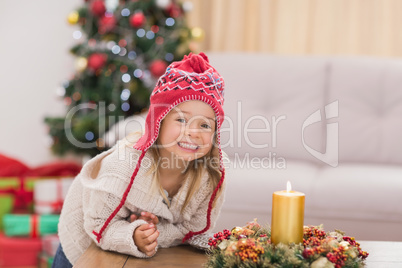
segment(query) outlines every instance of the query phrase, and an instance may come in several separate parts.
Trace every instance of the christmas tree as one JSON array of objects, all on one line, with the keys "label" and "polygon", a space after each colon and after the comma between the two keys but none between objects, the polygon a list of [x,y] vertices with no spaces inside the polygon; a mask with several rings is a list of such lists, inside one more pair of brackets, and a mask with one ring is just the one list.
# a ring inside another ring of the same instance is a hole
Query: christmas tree
[{"label": "christmas tree", "polygon": [[80,25],[80,29],[74,33],[76,39],[85,39],[70,50],[76,57],[76,71],[70,80],[63,85],[61,94],[67,107],[67,113],[65,117],[46,117],[45,121],[49,128],[49,133],[53,141],[52,150],[55,154],[62,155],[68,152],[93,156],[106,149],[105,143],[102,137],[107,130],[118,121],[140,112],[147,108],[150,94],[158,77],[162,75],[170,62],[182,59],[184,55],[189,53],[194,42],[201,40],[203,34],[200,28],[188,28],[185,21],[184,13],[191,9],[191,3],[187,2],[183,3],[172,0],[93,0],[84,2],[82,7],[68,15],[68,23]]}]

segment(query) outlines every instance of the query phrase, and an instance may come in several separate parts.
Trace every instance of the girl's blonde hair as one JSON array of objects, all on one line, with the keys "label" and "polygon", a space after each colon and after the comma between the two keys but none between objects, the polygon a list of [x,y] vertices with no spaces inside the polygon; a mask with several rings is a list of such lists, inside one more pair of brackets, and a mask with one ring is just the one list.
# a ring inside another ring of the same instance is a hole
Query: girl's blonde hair
[{"label": "girl's blonde hair", "polygon": [[[184,173],[185,180],[191,180],[189,190],[185,199],[181,212],[183,212],[185,208],[189,203],[194,194],[199,190],[201,182],[202,177],[205,171],[208,173],[208,178],[211,183],[213,188],[210,193],[215,189],[219,182],[221,178],[220,165],[220,157],[218,148],[216,146],[216,135],[215,133],[214,141],[211,150],[204,156],[200,158],[190,161]],[[160,157],[158,148],[154,145],[158,142],[156,142],[149,150],[154,160],[151,167],[149,172],[153,174],[153,189],[158,190],[163,197],[166,203],[170,206],[170,202],[165,193],[160,183],[159,173],[158,171],[160,160],[159,162]],[[221,193],[221,186],[216,195],[213,204],[213,208]]]}]

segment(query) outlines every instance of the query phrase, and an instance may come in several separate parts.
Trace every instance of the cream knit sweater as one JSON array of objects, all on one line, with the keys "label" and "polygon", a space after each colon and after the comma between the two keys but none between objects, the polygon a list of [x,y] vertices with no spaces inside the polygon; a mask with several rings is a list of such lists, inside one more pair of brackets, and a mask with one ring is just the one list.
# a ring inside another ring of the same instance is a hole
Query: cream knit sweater
[{"label": "cream knit sweater", "polygon": [[[64,203],[59,222],[59,233],[60,241],[66,256],[73,265],[93,241],[97,244],[95,235],[91,231],[98,232],[106,220],[118,205],[134,171],[140,152],[132,148],[135,141],[122,140],[113,148],[95,157],[86,163],[70,188]],[[99,245],[102,249],[114,251],[142,258],[147,258],[145,254],[139,251],[134,242],[132,237],[135,229],[146,222],[142,220],[137,220],[131,223],[127,220],[131,213],[138,214],[142,211],[147,211],[156,215],[160,219],[157,228],[160,232],[158,239],[158,247],[170,247],[180,244],[185,235],[190,231],[200,231],[206,226],[206,212],[213,189],[206,172],[202,178],[201,187],[195,194],[182,214],[181,211],[186,195],[189,190],[190,179],[186,180],[178,192],[173,198],[170,208],[163,202],[163,198],[158,191],[151,191],[152,181],[152,176],[149,171],[153,159],[148,151],[144,157],[134,183],[125,203],[121,209],[109,224],[103,234]],[[224,188],[211,213],[211,231],[214,226],[223,203],[225,189]],[[228,163],[227,156],[225,155],[224,163]]]}]

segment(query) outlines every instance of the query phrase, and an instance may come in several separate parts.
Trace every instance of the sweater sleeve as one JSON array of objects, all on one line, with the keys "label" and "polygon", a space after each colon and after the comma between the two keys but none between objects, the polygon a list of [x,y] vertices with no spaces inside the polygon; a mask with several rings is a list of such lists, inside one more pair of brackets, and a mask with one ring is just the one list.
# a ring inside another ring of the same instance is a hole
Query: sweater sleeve
[{"label": "sweater sleeve", "polygon": [[131,212],[124,205],[112,220],[102,234],[102,237],[99,244],[97,241],[93,231],[99,232],[105,222],[119,204],[122,198],[101,190],[85,189],[83,197],[84,224],[84,228],[88,235],[92,238],[95,243],[105,250],[115,251],[141,258],[147,258],[148,256],[140,251],[134,243],[133,234],[135,229],[146,222],[142,220],[137,220],[131,223],[130,224],[127,220]]},{"label": "sweater sleeve", "polygon": [[[181,244],[184,237],[190,230],[194,232],[199,231],[205,228],[207,223],[206,216],[208,206],[211,195],[212,194],[208,194],[202,201],[199,206],[189,220],[174,224],[162,218],[157,227],[160,232],[158,240],[158,246],[164,248],[174,246]],[[215,206],[212,210],[211,215],[211,224],[209,230],[213,229],[220,212],[224,199],[224,187],[221,194],[217,200]]]}]

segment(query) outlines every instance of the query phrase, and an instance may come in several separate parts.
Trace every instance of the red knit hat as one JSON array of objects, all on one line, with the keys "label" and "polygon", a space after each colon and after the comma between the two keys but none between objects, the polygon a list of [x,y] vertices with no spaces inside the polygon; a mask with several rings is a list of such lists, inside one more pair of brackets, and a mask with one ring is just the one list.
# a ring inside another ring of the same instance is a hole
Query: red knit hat
[{"label": "red knit hat", "polygon": [[210,227],[210,221],[212,206],[217,192],[221,186],[224,180],[225,174],[222,158],[222,154],[220,142],[220,130],[224,117],[224,113],[222,107],[224,100],[224,80],[216,70],[210,64],[207,56],[202,51],[199,55],[191,53],[184,57],[182,61],[174,62],[167,67],[165,74],[160,77],[150,97],[150,106],[145,125],[145,133],[133,147],[141,152],[141,154],[128,186],[119,205],[109,217],[99,232],[92,231],[97,237],[97,241],[99,242],[106,227],[124,204],[136,176],[141,165],[141,162],[146,152],[158,138],[161,122],[168,113],[176,106],[183,102],[191,100],[198,100],[207,103],[215,112],[217,126],[216,130],[217,144],[219,151],[221,178],[210,199],[207,212],[207,224],[204,229],[191,231],[184,237],[183,242],[195,235],[206,232]]}]

